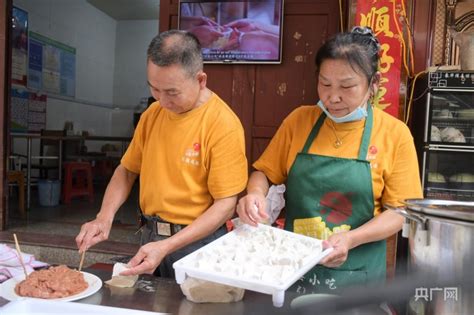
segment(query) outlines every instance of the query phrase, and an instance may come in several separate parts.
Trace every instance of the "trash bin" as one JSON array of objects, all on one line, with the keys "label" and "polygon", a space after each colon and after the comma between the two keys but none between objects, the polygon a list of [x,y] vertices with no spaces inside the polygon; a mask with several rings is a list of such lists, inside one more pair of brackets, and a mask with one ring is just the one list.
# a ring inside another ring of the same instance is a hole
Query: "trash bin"
[{"label": "trash bin", "polygon": [[57,206],[60,200],[61,180],[38,180],[38,188],[39,202],[40,206]]}]

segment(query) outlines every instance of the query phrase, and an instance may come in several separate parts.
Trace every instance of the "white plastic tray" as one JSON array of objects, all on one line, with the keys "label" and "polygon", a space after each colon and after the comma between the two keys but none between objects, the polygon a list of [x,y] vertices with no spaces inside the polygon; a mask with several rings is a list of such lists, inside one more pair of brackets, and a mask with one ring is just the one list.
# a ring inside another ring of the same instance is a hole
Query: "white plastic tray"
[{"label": "white plastic tray", "polygon": [[28,298],[24,298],[24,299],[13,301],[0,308],[0,314],[4,315],[15,314],[64,314],[73,315],[77,314],[98,315],[108,314],[119,315],[151,315],[170,314],[168,313],[162,313],[143,311],[125,308],[121,308],[88,304],[71,302],[57,301]]},{"label": "white plastic tray", "polygon": [[[258,228],[247,225],[241,225],[234,230],[207,245],[175,262],[173,266],[175,270],[176,280],[178,284],[182,284],[187,276],[241,288],[266,294],[271,294],[274,307],[281,307],[284,303],[284,295],[286,290],[314,266],[323,258],[332,251],[332,247],[322,251],[322,241],[317,239],[294,233],[269,226],[259,224]],[[252,236],[252,231],[257,231],[254,229],[273,229],[275,233],[283,233],[290,237],[307,242],[313,242],[320,250],[310,253],[304,258],[302,266],[296,270],[282,282],[278,283],[251,279],[245,275],[245,266],[243,275],[237,276],[223,272],[214,272],[207,270],[203,270],[195,267],[196,257],[199,253],[212,252],[215,248],[223,246],[223,242],[229,243],[243,233],[247,233],[246,235]]]}]

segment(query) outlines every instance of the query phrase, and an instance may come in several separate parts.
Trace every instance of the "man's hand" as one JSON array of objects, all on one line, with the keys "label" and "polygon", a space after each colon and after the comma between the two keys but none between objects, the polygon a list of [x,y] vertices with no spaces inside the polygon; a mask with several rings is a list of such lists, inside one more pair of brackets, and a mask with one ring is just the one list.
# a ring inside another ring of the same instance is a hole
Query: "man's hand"
[{"label": "man's hand", "polygon": [[156,269],[163,259],[168,253],[166,241],[158,241],[154,242],[151,242],[142,246],[134,257],[129,261],[128,265],[129,269],[120,274],[126,276],[132,275],[145,274],[153,274],[154,270]]}]

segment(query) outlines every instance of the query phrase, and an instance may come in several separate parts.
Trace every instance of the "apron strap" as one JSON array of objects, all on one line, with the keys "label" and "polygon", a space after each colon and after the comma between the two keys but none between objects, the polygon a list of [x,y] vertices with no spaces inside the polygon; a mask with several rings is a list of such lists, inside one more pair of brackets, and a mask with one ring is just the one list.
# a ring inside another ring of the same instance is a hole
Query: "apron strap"
[{"label": "apron strap", "polygon": [[326,115],[323,111],[316,123],[313,127],[309,135],[303,148],[302,153],[308,153],[310,147],[319,131],[320,128],[326,117]]}]

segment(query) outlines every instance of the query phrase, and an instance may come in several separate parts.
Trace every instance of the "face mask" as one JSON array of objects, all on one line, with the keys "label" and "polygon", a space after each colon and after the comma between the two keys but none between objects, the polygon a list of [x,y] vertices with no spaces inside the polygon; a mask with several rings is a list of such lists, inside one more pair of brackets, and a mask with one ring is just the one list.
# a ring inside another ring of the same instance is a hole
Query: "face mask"
[{"label": "face mask", "polygon": [[323,111],[328,117],[336,123],[340,123],[358,121],[364,119],[368,115],[366,107],[370,106],[369,102],[360,106],[358,106],[355,110],[348,114],[342,117],[336,117],[329,113],[329,112],[324,105],[320,99],[317,104]]}]

